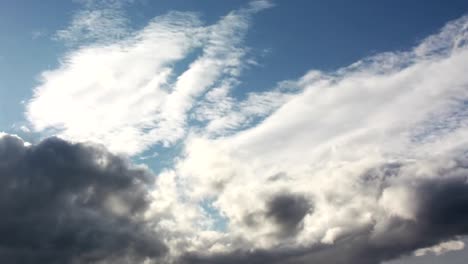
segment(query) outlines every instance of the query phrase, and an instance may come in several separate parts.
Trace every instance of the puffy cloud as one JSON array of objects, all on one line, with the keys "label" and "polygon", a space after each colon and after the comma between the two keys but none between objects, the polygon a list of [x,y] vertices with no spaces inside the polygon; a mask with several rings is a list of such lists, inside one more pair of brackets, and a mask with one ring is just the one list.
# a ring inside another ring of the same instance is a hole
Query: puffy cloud
[{"label": "puffy cloud", "polygon": [[[358,221],[348,214],[345,219],[341,219],[344,232],[340,234],[330,243],[314,243],[291,246],[291,244],[265,248],[242,248],[221,254],[205,254],[197,252],[189,253],[182,258],[182,263],[337,263],[365,263],[374,264],[410,253],[419,248],[424,248],[416,252],[421,255],[429,251],[441,252],[463,248],[460,243],[453,243],[445,242],[432,248],[426,248],[456,236],[467,234],[468,202],[466,195],[468,188],[468,156],[464,156],[442,161],[455,164],[446,168],[441,161],[431,175],[418,175],[420,170],[428,167],[430,162],[416,162],[402,165],[401,170],[397,171],[386,179],[373,179],[384,186],[375,200],[387,189],[402,185],[409,191],[415,192],[413,201],[409,201],[414,209],[414,219],[408,219],[395,214],[382,208],[376,208],[371,220],[358,228],[353,228],[346,230],[352,223]],[[280,196],[280,200],[271,200],[269,210],[273,208],[271,204],[278,204],[274,210],[276,215],[289,216],[280,221],[287,226],[297,227],[297,223],[308,211],[300,199],[289,196]],[[328,211],[332,217],[339,217],[338,212]],[[294,235],[296,231],[286,228],[290,235]],[[363,185],[376,186],[371,182],[366,181]],[[398,201],[401,197],[395,196],[393,198]],[[343,207],[351,205],[344,202]],[[400,206],[406,205],[400,201]],[[272,219],[276,221],[283,217]],[[305,226],[300,229],[308,228]]]},{"label": "puffy cloud", "polygon": [[73,144],[57,138],[49,138],[36,145],[28,145],[17,137],[4,134],[0,136],[0,209],[2,216],[0,220],[0,261],[6,263],[137,263],[159,259],[166,254],[167,248],[146,224],[143,215],[149,203],[147,189],[151,181],[149,172],[144,168],[133,166],[124,159],[107,152],[103,147],[85,144]]}]

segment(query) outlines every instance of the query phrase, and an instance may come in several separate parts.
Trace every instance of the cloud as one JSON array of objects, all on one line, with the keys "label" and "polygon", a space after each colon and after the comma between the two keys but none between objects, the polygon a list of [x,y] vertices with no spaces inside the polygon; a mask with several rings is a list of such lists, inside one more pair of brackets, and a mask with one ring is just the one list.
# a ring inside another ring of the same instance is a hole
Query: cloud
[{"label": "cloud", "polygon": [[[42,73],[40,83],[28,104],[26,113],[34,131],[57,135],[75,142],[96,141],[119,153],[135,155],[156,144],[169,146],[182,141],[184,150],[174,161],[174,166],[163,170],[143,200],[142,219],[129,219],[129,225],[140,233],[149,228],[154,232],[159,251],[152,253],[123,244],[123,252],[140,261],[142,256],[163,257],[162,263],[354,263],[375,264],[415,252],[437,252],[458,247],[444,243],[468,234],[468,184],[468,121],[468,77],[467,16],[450,22],[438,33],[424,40],[411,50],[378,54],[332,72],[310,71],[299,79],[283,81],[270,91],[249,93],[242,101],[230,93],[239,84],[241,72],[246,69],[248,52],[243,40],[253,14],[272,5],[267,1],[257,1],[228,14],[212,25],[204,25],[196,14],[173,12],[155,18],[141,30],[134,30],[118,21],[127,21],[120,9],[108,16],[103,9],[78,14],[63,34],[62,40],[80,42],[68,52],[57,69]],[[96,211],[121,215],[132,208],[114,196],[103,198]],[[114,25],[126,31],[123,37],[108,37],[100,30]],[[69,146],[87,146],[80,144],[61,143]],[[224,223],[224,228],[216,227],[219,222]]]},{"label": "cloud", "polygon": [[[420,170],[430,166],[424,162],[409,163],[402,165],[401,170],[393,175],[388,175],[388,180],[372,179],[386,186],[375,198],[381,197],[384,191],[404,186],[405,191],[415,193],[410,205],[403,204],[398,196],[391,196],[402,206],[409,206],[414,208],[414,218],[407,219],[389,211],[382,211],[380,216],[375,212],[372,220],[357,228],[353,228],[338,236],[333,243],[314,243],[306,245],[286,245],[268,248],[242,249],[222,254],[209,255],[196,252],[185,255],[182,259],[182,263],[307,263],[363,263],[374,264],[410,253],[419,248],[426,248],[416,252],[418,256],[430,251],[441,252],[452,249],[454,250],[463,248],[460,243],[448,242],[442,242],[458,235],[466,235],[468,231],[467,219],[468,215],[468,202],[466,195],[468,188],[468,170],[466,166],[468,159],[466,155],[461,158],[454,158],[454,160],[444,160],[443,162],[456,163],[445,169],[442,162],[433,167],[441,171],[434,171],[432,175],[417,175]],[[287,210],[294,212],[299,210],[286,209],[286,203],[294,204],[293,199],[289,197],[280,199],[281,205],[274,208],[277,215]],[[295,221],[293,226],[303,217],[306,210],[300,210],[301,214],[294,213],[288,216],[286,221]],[[345,219],[340,219],[343,228],[358,220],[349,215]],[[373,182],[366,181],[363,185],[375,186]],[[426,247],[441,243],[439,246],[427,249]],[[331,217],[339,217],[336,213],[330,212]],[[294,235],[295,231],[290,230],[290,234]],[[314,218],[314,213],[309,215]],[[341,205],[345,207],[350,205]]]},{"label": "cloud", "polygon": [[2,134],[0,138],[0,209],[2,216],[0,220],[0,262],[7,263],[139,263],[145,260],[154,260],[164,256],[167,251],[166,246],[146,224],[142,215],[148,205],[147,188],[150,183],[150,175],[147,170],[131,165],[124,159],[110,153],[100,146],[81,144],[73,144],[57,138],[49,138],[36,145],[27,145],[18,137]]},{"label": "cloud", "polygon": [[296,90],[285,91],[279,87],[270,91],[259,93],[252,92],[248,94],[246,99],[240,102],[231,96],[230,91],[233,85],[225,84],[211,90],[205,95],[203,99],[198,102],[192,114],[193,119],[204,124],[202,130],[207,134],[214,137],[226,135],[231,135],[237,132],[241,129],[245,129],[250,127],[260,120],[266,117],[292,97]]},{"label": "cloud", "polygon": [[[59,135],[64,138],[76,141],[91,141],[103,143],[113,151],[132,155],[137,154],[155,144],[171,145],[186,136],[188,115],[195,104],[195,100],[211,89],[222,83],[234,84],[245,66],[242,60],[248,49],[241,44],[249,25],[249,19],[252,14],[270,6],[267,1],[258,1],[238,10],[231,12],[212,25],[203,25],[196,14],[188,12],[172,12],[155,18],[146,26],[139,30],[131,30],[123,10],[112,5],[108,8],[84,9],[75,15],[69,27],[56,33],[57,38],[75,46],[61,59],[60,66],[53,70],[43,72],[40,77],[40,85],[34,88],[34,97],[27,103],[26,116],[35,131]],[[188,60],[188,66],[183,70],[184,59]],[[192,61],[189,56],[196,56]],[[175,69],[182,66],[182,70]]]},{"label": "cloud", "polygon": [[273,219],[276,223],[280,225],[281,229],[281,234],[287,235],[291,235],[295,233],[296,229],[298,229],[300,224],[306,215],[312,213],[311,205],[309,201],[303,197],[289,194],[279,194],[271,199],[267,204],[267,209],[266,216]]},{"label": "cloud", "polygon": [[122,10],[116,9],[108,8],[106,9],[88,9],[80,11],[74,15],[71,25],[68,28],[57,31],[54,37],[57,40],[64,41],[69,45],[79,45],[85,43],[91,43],[95,42],[102,43],[109,43],[129,36],[129,20],[123,15]]},{"label": "cloud", "polygon": [[[285,97],[268,112],[265,119],[243,129],[215,135],[208,129],[194,129],[185,142],[185,150],[173,168],[160,175],[161,180],[166,177],[176,187],[171,199],[183,208],[195,207],[208,199],[227,223],[226,231],[217,231],[208,225],[194,225],[177,235],[175,230],[181,230],[187,224],[177,213],[167,216],[174,228],[172,235],[191,245],[180,258],[182,262],[195,263],[377,263],[409,254],[418,249],[429,247],[466,234],[466,215],[468,203],[463,194],[467,191],[467,124],[468,79],[465,73],[468,69],[468,49],[465,42],[468,17],[451,22],[436,35],[430,37],[409,51],[389,52],[364,59],[334,72],[311,71],[300,79],[281,83],[275,91]],[[213,89],[202,102],[199,114],[207,120],[216,120],[215,114],[211,116],[209,109],[224,109],[225,116],[238,111],[230,106],[249,102],[234,100],[223,90]],[[209,222],[214,216],[195,210],[192,219],[197,223]]]},{"label": "cloud", "polygon": [[415,251],[415,255],[418,256],[423,256],[432,253],[436,255],[441,255],[451,251],[456,251],[464,249],[465,245],[463,241],[455,240],[450,240],[452,241],[447,241],[431,247],[419,249]]}]

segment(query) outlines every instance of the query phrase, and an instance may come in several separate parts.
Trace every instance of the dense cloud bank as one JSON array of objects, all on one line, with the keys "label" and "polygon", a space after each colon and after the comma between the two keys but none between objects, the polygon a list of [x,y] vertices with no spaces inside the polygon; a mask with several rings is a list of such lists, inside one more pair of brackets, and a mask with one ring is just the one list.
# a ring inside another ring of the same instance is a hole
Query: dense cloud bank
[{"label": "dense cloud bank", "polygon": [[[407,214],[391,213],[380,219],[342,236],[332,243],[319,243],[313,246],[291,248],[287,246],[278,249],[268,250],[241,250],[229,253],[209,256],[195,253],[186,255],[181,263],[214,263],[218,264],[245,263],[289,263],[293,264],[306,263],[330,263],[337,264],[356,263],[375,264],[410,254],[416,249],[428,247],[460,236],[468,234],[468,154],[462,153],[460,157],[438,161],[430,161],[438,166],[432,166],[426,162],[421,162],[395,165],[391,164],[372,169],[372,175],[368,173],[362,175],[362,185],[381,186],[376,194],[376,200],[386,199],[386,203],[394,203],[402,210],[407,210]],[[295,221],[298,213],[292,213],[297,205],[290,197],[282,198],[272,204],[283,204],[276,209],[277,214],[284,214],[285,210],[289,211],[289,221]],[[421,175],[419,171],[428,168],[435,169],[430,174]],[[347,222],[353,222],[355,219],[342,219]],[[291,203],[288,208],[285,203]]]},{"label": "dense cloud bank", "polygon": [[145,169],[134,167],[125,160],[108,152],[101,147],[82,144],[73,144],[57,138],[49,138],[36,145],[29,146],[16,136],[0,135],[0,263],[140,263],[147,258],[151,259],[159,257],[166,253],[166,248],[155,233],[146,226],[141,215],[147,206],[148,202],[146,186],[150,179]]},{"label": "dense cloud bank", "polygon": [[[0,174],[1,186],[0,209],[3,213],[0,222],[0,261],[7,263],[143,263],[151,260],[169,263],[332,263],[340,264],[355,263],[375,264],[410,253],[417,249],[432,246],[468,233],[468,155],[460,151],[456,157],[442,157],[436,160],[386,164],[367,170],[359,176],[356,182],[364,188],[373,187],[375,202],[380,202],[390,213],[337,237],[333,243],[319,243],[309,246],[279,246],[268,249],[242,249],[220,254],[207,254],[199,252],[179,252],[181,257],[163,258],[167,251],[159,235],[150,229],[151,224],[141,215],[148,209],[147,185],[149,174],[143,169],[134,167],[122,158],[112,155],[101,147],[82,144],[72,144],[57,138],[49,138],[37,145],[29,146],[15,136],[3,135],[0,139]],[[303,196],[286,192],[279,192],[270,199],[265,200],[264,221],[252,225],[274,224],[279,239],[287,239],[303,229],[303,219],[308,214],[314,218],[314,201]],[[340,219],[349,225],[356,219]]]}]

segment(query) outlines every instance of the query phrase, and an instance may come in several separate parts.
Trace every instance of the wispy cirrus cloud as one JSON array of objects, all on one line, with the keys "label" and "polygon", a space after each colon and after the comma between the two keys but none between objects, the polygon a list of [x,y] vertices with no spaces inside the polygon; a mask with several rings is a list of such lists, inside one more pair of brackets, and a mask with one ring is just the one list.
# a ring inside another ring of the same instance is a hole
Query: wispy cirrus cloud
[{"label": "wispy cirrus cloud", "polygon": [[105,9],[87,9],[80,11],[74,15],[73,19],[69,27],[56,32],[54,39],[65,42],[68,45],[72,46],[90,42],[109,43],[129,36],[130,34],[128,19],[124,16],[123,11],[115,8],[107,8]]},{"label": "wispy cirrus cloud", "polygon": [[[214,24],[205,26],[194,13],[174,12],[155,18],[143,29],[130,33],[127,26],[127,20],[120,9],[102,9],[82,11],[75,16],[69,28],[57,32],[57,38],[73,43],[82,43],[76,48],[72,48],[61,61],[59,68],[41,73],[40,84],[34,91],[34,97],[28,102],[26,114],[36,132],[52,129],[60,136],[77,141],[89,140],[103,143],[114,151],[129,154],[136,154],[157,143],[169,145],[184,136],[186,132],[187,113],[193,107],[195,99],[217,84],[225,82],[234,83],[244,66],[242,59],[246,54],[246,48],[242,45],[244,35],[249,25],[249,18],[252,14],[270,6],[265,0],[251,3],[248,7],[230,13]],[[183,72],[174,72],[175,64],[194,52],[200,53]]]}]

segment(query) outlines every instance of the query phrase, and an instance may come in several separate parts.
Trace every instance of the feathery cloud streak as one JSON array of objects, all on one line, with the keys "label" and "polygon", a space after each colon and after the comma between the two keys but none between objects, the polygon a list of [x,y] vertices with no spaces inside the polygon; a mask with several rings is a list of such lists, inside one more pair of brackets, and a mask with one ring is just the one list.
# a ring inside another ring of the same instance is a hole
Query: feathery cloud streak
[{"label": "feathery cloud streak", "polygon": [[[40,78],[40,85],[34,89],[34,96],[27,105],[27,117],[36,132],[51,129],[61,137],[76,141],[92,141],[105,144],[113,151],[129,154],[136,154],[157,143],[169,145],[186,135],[187,114],[194,104],[195,99],[211,88],[217,85],[233,85],[244,66],[242,60],[246,53],[246,49],[241,43],[249,24],[249,19],[252,14],[270,6],[268,2],[260,1],[252,3],[246,8],[231,12],[214,25],[203,26],[197,15],[190,13],[172,12],[166,15],[154,18],[148,25],[139,31],[133,32],[126,26],[127,22],[120,9],[113,8],[82,11],[76,15],[69,28],[59,31],[56,37],[78,46],[72,49],[65,55],[57,69],[43,72]],[[200,53],[181,74],[174,72],[175,64],[194,52]]]}]

